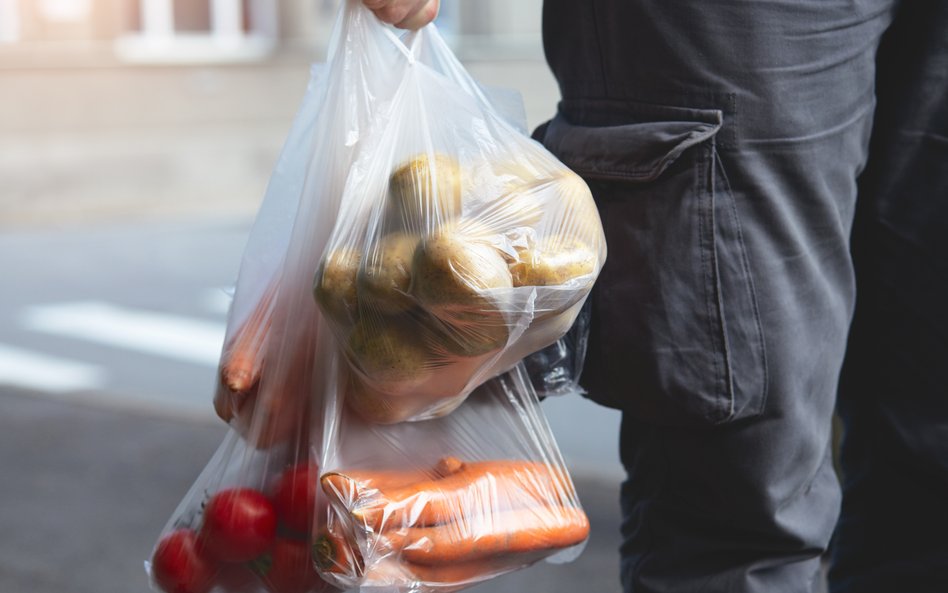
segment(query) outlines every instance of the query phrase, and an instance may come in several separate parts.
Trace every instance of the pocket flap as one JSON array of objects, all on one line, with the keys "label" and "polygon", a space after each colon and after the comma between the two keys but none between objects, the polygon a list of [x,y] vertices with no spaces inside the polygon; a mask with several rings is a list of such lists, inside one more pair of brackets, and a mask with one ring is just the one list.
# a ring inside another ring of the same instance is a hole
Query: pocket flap
[{"label": "pocket flap", "polygon": [[720,111],[700,110],[703,121],[654,121],[612,126],[587,126],[570,123],[561,112],[548,124],[543,141],[544,145],[574,171],[585,177],[592,178],[627,180],[644,182],[654,180],[687,149],[714,136],[721,127],[722,115]]}]

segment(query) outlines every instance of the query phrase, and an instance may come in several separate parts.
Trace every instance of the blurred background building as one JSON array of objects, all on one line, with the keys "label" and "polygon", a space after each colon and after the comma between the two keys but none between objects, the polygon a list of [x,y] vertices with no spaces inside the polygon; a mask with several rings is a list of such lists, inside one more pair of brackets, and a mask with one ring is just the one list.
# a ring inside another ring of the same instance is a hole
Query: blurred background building
[{"label": "blurred background building", "polygon": [[[265,60],[277,53],[295,49],[316,50],[324,47],[339,0],[0,0],[0,55],[6,64],[24,66],[73,64],[142,63],[176,64],[181,63],[250,62]],[[493,0],[466,2],[446,0],[438,23],[463,56],[520,58],[536,57],[539,47],[537,43],[541,0],[526,0],[515,3]]]},{"label": "blurred background building", "polygon": [[[0,205],[0,228],[12,224],[72,224],[84,221],[149,217],[176,213],[252,215],[308,80],[310,62],[322,60],[340,0],[0,0]],[[486,84],[516,88],[523,93],[529,124],[534,126],[554,112],[557,90],[542,60],[540,33],[541,0],[512,3],[501,0],[444,0],[437,25],[475,76]]]}]

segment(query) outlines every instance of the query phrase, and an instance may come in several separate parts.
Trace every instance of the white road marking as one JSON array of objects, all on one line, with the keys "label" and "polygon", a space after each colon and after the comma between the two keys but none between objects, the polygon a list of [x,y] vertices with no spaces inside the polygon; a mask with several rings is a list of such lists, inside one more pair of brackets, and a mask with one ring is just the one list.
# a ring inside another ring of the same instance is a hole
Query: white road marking
[{"label": "white road marking", "polygon": [[16,386],[50,392],[64,392],[100,389],[105,382],[105,371],[100,367],[68,360],[0,344],[0,384]]},{"label": "white road marking", "polygon": [[86,301],[28,307],[21,318],[22,326],[31,330],[93,342],[200,364],[214,365],[218,363],[225,332],[225,324],[200,320],[163,313],[149,312],[121,307],[98,301]]}]

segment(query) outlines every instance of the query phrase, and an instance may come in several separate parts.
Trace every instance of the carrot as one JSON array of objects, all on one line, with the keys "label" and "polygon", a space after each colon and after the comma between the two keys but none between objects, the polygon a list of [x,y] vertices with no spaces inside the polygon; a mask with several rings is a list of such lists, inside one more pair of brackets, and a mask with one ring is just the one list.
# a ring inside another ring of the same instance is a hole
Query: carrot
[{"label": "carrot", "polygon": [[278,284],[275,279],[267,288],[247,320],[237,330],[222,354],[220,368],[220,382],[225,389],[219,390],[215,397],[214,405],[219,417],[229,422],[244,399],[255,392],[263,365],[263,351],[269,331]]},{"label": "carrot", "polygon": [[229,423],[235,416],[239,416],[244,408],[249,405],[251,410],[253,408],[256,392],[238,395],[230,391],[222,382],[218,382],[213,401],[214,409],[218,416],[224,421]]},{"label": "carrot", "polygon": [[514,555],[566,548],[580,543],[588,537],[589,529],[588,519],[582,510],[577,508],[553,506],[499,512],[485,515],[468,517],[465,521],[431,527],[414,527],[386,533],[392,547],[401,550],[404,560],[419,565],[439,565],[495,558],[506,558]]},{"label": "carrot", "polygon": [[398,585],[400,589],[405,589],[406,582],[417,582],[436,587],[439,592],[454,591],[514,569],[524,567],[540,559],[542,555],[519,555],[513,558],[481,560],[454,563],[449,565],[421,565],[397,560],[391,556],[381,560],[366,570],[363,586],[372,587]]},{"label": "carrot", "polygon": [[312,557],[317,568],[322,572],[358,577],[363,575],[365,567],[361,553],[351,545],[349,541],[339,532],[338,527],[331,528],[323,527],[314,539],[312,546]]},{"label": "carrot", "polygon": [[420,471],[374,470],[355,469],[351,470],[330,471],[323,474],[320,479],[324,491],[327,495],[332,496],[348,507],[345,500],[354,501],[377,494],[384,488],[398,488],[424,479],[425,473]]},{"label": "carrot", "polygon": [[[335,501],[338,505],[347,510],[359,528],[376,530],[378,528],[364,525],[360,516],[352,514],[352,509],[365,505],[375,505],[382,488],[400,487],[426,478],[425,472],[417,471],[375,470],[346,470],[337,472],[327,472],[321,476],[320,481],[323,491],[330,500]],[[384,518],[380,518],[380,523],[385,522]]]},{"label": "carrot", "polygon": [[448,456],[440,459],[436,464],[434,468],[434,473],[440,477],[446,477],[459,471],[465,467],[465,463],[456,457]]},{"label": "carrot", "polygon": [[508,571],[526,566],[540,559],[542,555],[521,556],[499,559],[477,560],[440,565],[426,565],[407,562],[403,563],[405,570],[420,581],[433,584],[455,584],[459,585],[470,584],[487,579]]},{"label": "carrot", "polygon": [[472,507],[488,505],[496,510],[500,506],[513,508],[531,506],[551,500],[561,501],[572,493],[565,475],[560,469],[546,464],[526,461],[488,461],[457,464],[453,461],[441,460],[435,471],[451,471],[446,476],[414,483],[399,487],[380,487],[376,502],[350,509],[352,516],[358,521],[377,531],[386,523],[397,527],[434,525],[450,521],[459,514],[468,514]]}]

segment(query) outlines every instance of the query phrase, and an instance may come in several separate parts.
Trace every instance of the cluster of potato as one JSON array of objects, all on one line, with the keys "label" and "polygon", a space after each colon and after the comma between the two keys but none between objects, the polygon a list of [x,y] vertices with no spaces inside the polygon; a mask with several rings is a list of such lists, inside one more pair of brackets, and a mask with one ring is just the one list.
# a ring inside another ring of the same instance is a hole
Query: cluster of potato
[{"label": "cluster of potato", "polygon": [[[577,304],[587,293],[602,262],[602,232],[598,214],[584,181],[568,171],[542,176],[524,166],[498,166],[464,176],[457,160],[442,154],[420,154],[395,169],[389,180],[386,221],[377,237],[362,250],[351,245],[330,250],[318,268],[313,295],[343,341],[353,371],[346,401],[367,420],[381,424],[443,415],[460,404],[469,381],[512,343],[540,328],[529,341],[531,352],[556,340],[572,322]],[[462,203],[462,195],[474,195],[485,186],[499,194],[495,197]],[[545,287],[530,299],[525,287]]]}]

